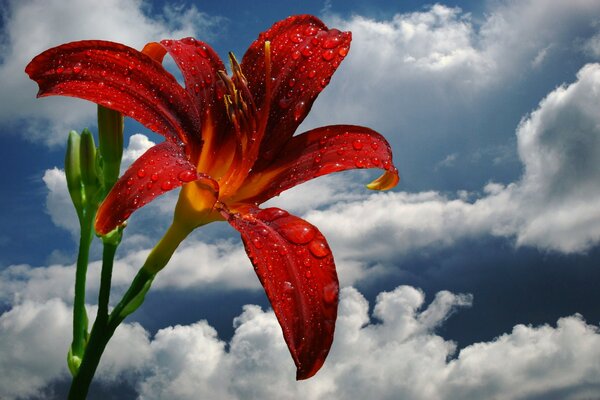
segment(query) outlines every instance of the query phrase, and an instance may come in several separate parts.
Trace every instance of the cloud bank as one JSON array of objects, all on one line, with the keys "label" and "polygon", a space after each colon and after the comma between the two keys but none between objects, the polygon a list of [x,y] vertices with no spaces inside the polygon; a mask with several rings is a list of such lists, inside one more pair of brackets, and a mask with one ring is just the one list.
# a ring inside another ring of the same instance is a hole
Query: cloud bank
[{"label": "cloud bank", "polygon": [[[208,397],[212,399],[365,399],[465,399],[500,398],[506,399],[543,398],[574,399],[597,395],[600,390],[600,334],[597,326],[588,324],[578,315],[559,319],[555,326],[544,325],[536,327],[521,325],[489,342],[476,343],[457,352],[455,344],[442,338],[435,332],[453,312],[472,303],[472,296],[441,291],[426,306],[424,293],[410,286],[400,286],[392,291],[379,293],[370,316],[368,302],[355,288],[347,288],[342,291],[335,341],[328,360],[320,373],[308,381],[294,382],[294,367],[281,336],[281,331],[273,313],[248,304],[234,321],[235,333],[229,342],[224,342],[205,320],[186,326],[174,326],[161,329],[152,337],[138,324],[125,324],[118,329],[99,368],[97,379],[109,384],[125,377],[138,391],[140,398],[149,399],[171,398],[181,400]],[[0,347],[0,395],[4,399],[15,399],[20,396],[42,395],[51,381],[67,377],[64,358],[70,324],[70,315],[66,305],[60,299],[52,299],[45,303],[25,302],[0,317],[0,339],[7,345]]]},{"label": "cloud bank", "polygon": [[52,145],[63,143],[67,132],[75,127],[81,129],[94,120],[95,108],[91,103],[65,98],[34,99],[38,88],[24,73],[25,66],[34,56],[50,47],[75,40],[94,39],[115,41],[140,49],[148,42],[171,37],[177,38],[200,35],[207,38],[224,22],[223,18],[209,16],[201,12],[194,6],[184,8],[167,5],[162,9],[151,13],[148,4],[140,0],[123,1],[113,0],[98,2],[91,0],[76,1],[50,0],[29,0],[23,1],[11,0],[2,6],[5,13],[1,35],[0,94],[0,125],[26,121],[27,128],[24,132],[24,137]]}]

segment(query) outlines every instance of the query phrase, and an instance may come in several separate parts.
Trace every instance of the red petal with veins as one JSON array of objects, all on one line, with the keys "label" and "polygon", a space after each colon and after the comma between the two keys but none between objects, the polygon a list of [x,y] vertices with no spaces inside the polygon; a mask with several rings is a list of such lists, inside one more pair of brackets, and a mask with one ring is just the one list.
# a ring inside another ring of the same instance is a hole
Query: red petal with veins
[{"label": "red petal with veins", "polygon": [[176,138],[185,143],[189,134],[200,130],[200,120],[198,112],[191,97],[161,65],[149,56],[129,47],[116,43],[104,41],[80,41],[66,44],[47,50],[34,58],[26,68],[26,73],[39,84],[38,97],[57,95],[71,96],[88,100],[120,112],[138,121],[150,129],[172,140]]},{"label": "red petal with veins", "polygon": [[100,234],[106,234],[127,220],[132,213],[158,196],[189,182],[204,178],[203,174],[197,173],[195,166],[187,160],[182,147],[168,140],[151,148],[135,161],[125,173],[117,182],[99,208],[95,225],[96,231]]},{"label": "red petal with veins", "polygon": [[398,183],[398,172],[392,161],[392,152],[389,144],[383,136],[369,128],[349,125],[335,125],[315,129],[291,138],[281,150],[274,162],[262,170],[253,170],[235,200],[259,204],[294,186],[314,178],[331,173],[350,169],[365,168],[379,168],[386,171],[380,180],[376,180],[368,187],[372,189],[385,190],[390,189]]},{"label": "red petal with veins", "polygon": [[[298,126],[308,113],[317,96],[329,82],[330,78],[348,52],[352,33],[327,28],[318,18],[308,15],[301,15],[288,18],[275,24],[255,41],[244,55],[241,66],[247,78],[256,103],[263,112],[269,106],[269,117],[261,150],[261,156],[270,159],[276,154],[277,149],[291,137]],[[271,53],[271,76],[273,80],[270,95],[265,91],[265,41],[270,41]]]},{"label": "red petal with veins", "polygon": [[240,232],[246,249],[282,328],[284,337],[297,368],[297,379],[306,379],[312,376],[321,368],[330,349],[333,339],[337,311],[339,286],[333,256],[325,239],[318,229],[309,223],[278,208],[269,208],[262,210],[249,206],[250,210],[244,214],[232,214],[229,220],[232,226]]}]

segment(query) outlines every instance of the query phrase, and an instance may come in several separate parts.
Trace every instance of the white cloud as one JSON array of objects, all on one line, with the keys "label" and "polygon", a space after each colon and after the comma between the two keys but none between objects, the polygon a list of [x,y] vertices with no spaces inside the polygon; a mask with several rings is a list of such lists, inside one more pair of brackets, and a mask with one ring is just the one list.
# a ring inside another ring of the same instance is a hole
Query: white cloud
[{"label": "white cloud", "polygon": [[209,16],[198,11],[194,5],[188,8],[165,6],[161,14],[150,15],[148,5],[140,0],[119,1],[115,0],[99,2],[92,1],[32,0],[22,1],[10,0],[6,6],[7,17],[2,33],[2,63],[0,67],[0,101],[4,105],[0,110],[0,123],[6,124],[20,120],[27,123],[27,130],[22,134],[27,138],[52,144],[63,143],[69,130],[76,128],[81,129],[94,120],[95,107],[83,101],[63,98],[35,99],[37,91],[36,84],[24,74],[24,66],[37,54],[46,49],[66,42],[87,39],[99,39],[116,41],[139,49],[149,41],[200,35],[210,40],[213,31],[223,23],[223,18]]},{"label": "white cloud", "polygon": [[596,111],[600,100],[600,64],[590,64],[580,70],[575,83],[559,87],[542,100],[538,109],[522,120],[517,130],[519,155],[524,166],[524,176],[518,181],[507,186],[491,182],[483,189],[484,195],[473,202],[459,195],[455,200],[436,192],[375,194],[365,199],[338,204],[327,209],[308,212],[306,216],[326,234],[336,253],[353,260],[395,259],[398,255],[429,246],[447,246],[467,237],[490,235],[514,237],[517,244],[568,253],[585,251],[600,242],[600,209],[596,206],[600,200],[600,172],[597,167],[600,163],[600,114]]},{"label": "white cloud", "polygon": [[[263,311],[259,306],[247,305],[234,321],[235,333],[228,343],[220,339],[216,331],[206,321],[161,329],[152,338],[139,324],[125,324],[119,328],[109,346],[98,371],[97,378],[107,383],[126,379],[138,389],[142,399],[171,398],[181,400],[208,397],[215,400],[249,398],[326,399],[333,398],[356,399],[462,399],[501,398],[505,399],[548,398],[576,399],[597,397],[600,393],[600,333],[598,327],[588,324],[578,315],[559,319],[555,328],[547,325],[535,327],[521,325],[489,342],[475,343],[457,352],[455,344],[436,334],[436,330],[457,308],[471,306],[472,296],[441,291],[427,307],[423,291],[407,286],[400,286],[392,291],[379,293],[371,316],[368,302],[355,288],[342,289],[334,344],[323,369],[308,381],[294,382],[295,369],[282,337],[280,328],[272,311]],[[57,298],[44,303],[27,301],[0,315],[0,395],[5,399],[38,395],[54,380],[66,378],[65,355],[68,344],[71,315],[66,304]]]}]

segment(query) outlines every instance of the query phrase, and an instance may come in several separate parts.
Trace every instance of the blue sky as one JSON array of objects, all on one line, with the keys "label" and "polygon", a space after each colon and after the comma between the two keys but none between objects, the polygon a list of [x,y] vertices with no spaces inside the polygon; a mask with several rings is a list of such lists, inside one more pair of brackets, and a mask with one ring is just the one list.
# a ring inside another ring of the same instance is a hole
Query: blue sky
[{"label": "blue sky", "polygon": [[[63,398],[69,380],[64,357],[68,348],[77,222],[69,207],[62,163],[68,129],[95,128],[93,105],[76,99],[35,99],[36,87],[22,72],[33,55],[57,44],[80,39],[109,39],[140,48],[148,41],[193,36],[210,43],[223,57],[230,49],[240,57],[254,38],[277,20],[299,13],[316,14],[330,26],[354,32],[351,51],[299,130],[336,123],[361,124],[380,131],[391,142],[402,181],[391,193],[372,193],[363,188],[373,174],[358,170],[319,179],[290,190],[271,202],[317,224],[332,246],[343,288],[333,351],[319,375],[306,382],[295,383],[293,366],[277,324],[236,233],[226,224],[213,224],[190,235],[158,278],[144,306],[120,328],[100,367],[91,398],[343,399],[482,399],[576,399],[600,397],[600,315],[597,292],[600,281],[600,41],[600,4],[595,0],[453,1],[440,2],[332,1],[246,3],[106,1],[99,6],[93,1],[0,1],[2,19],[0,69],[0,166],[2,173],[0,257],[0,398]],[[115,267],[113,299],[122,292],[170,221],[176,192],[149,205],[132,216]],[[127,164],[160,138],[133,121],[126,122]],[[100,246],[93,247],[89,281],[90,316],[94,314]]]}]

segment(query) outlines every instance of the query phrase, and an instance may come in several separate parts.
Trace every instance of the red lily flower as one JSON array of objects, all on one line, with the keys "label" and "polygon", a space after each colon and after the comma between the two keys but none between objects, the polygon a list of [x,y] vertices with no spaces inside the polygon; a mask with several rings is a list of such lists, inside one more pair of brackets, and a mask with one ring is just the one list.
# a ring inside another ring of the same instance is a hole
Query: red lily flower
[{"label": "red lily flower", "polygon": [[[62,45],[44,52],[33,59],[25,70],[40,86],[38,97],[56,95],[80,97],[123,113],[163,136],[167,139],[147,151],[121,177],[100,207],[95,229],[103,235],[123,223],[131,213],[164,192],[182,186],[173,223],[163,241],[171,242],[160,269],[183,238],[195,228],[209,222],[226,219],[240,233],[246,249],[283,330],[284,337],[297,367],[297,379],[304,379],[314,375],[323,363],[332,343],[338,300],[338,281],[332,254],[323,235],[310,223],[277,208],[258,209],[258,205],[287,189],[318,176],[353,168],[382,168],[385,173],[369,185],[369,189],[386,190],[398,183],[397,169],[393,166],[390,146],[381,135],[367,128],[348,125],[321,127],[293,137],[295,131],[350,48],[351,34],[328,28],[314,16],[294,16],[279,22],[258,37],[245,54],[240,65],[230,53],[232,76],[227,76],[222,61],[207,44],[191,38],[150,43],[141,52],[120,44],[102,41],[82,41]],[[185,89],[161,65],[166,52],[174,59],[183,74]]]}]

